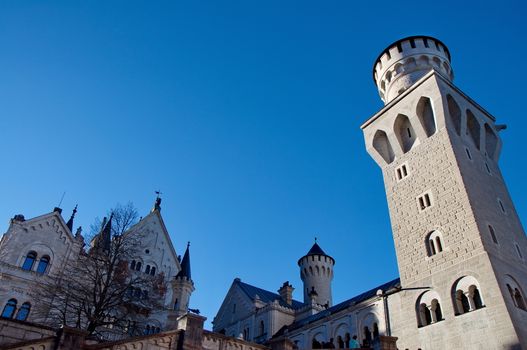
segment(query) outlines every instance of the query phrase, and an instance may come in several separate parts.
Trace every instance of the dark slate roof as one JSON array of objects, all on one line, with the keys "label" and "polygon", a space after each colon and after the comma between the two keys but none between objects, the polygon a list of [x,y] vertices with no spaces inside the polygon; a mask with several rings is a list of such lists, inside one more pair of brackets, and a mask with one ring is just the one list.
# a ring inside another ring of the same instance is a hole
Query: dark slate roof
[{"label": "dark slate roof", "polygon": [[275,336],[279,336],[286,330],[291,331],[302,327],[308,324],[319,320],[329,316],[345,309],[351,306],[358,304],[375,296],[379,288],[385,292],[392,289],[400,286],[400,279],[398,278],[377,287],[371,289],[365,292],[345,301],[331,307],[316,314],[300,320],[293,323],[287,327],[280,330]]},{"label": "dark slate roof", "polygon": [[235,282],[249,298],[254,299],[258,295],[261,301],[265,303],[269,303],[278,300],[281,306],[292,308],[294,309],[298,309],[304,306],[304,304],[298,301],[294,300],[292,301],[292,305],[288,305],[280,296],[279,294],[268,291],[248,284],[243,282],[239,279],[235,279]]},{"label": "dark slate roof", "polygon": [[306,256],[315,255],[327,255],[316,242],[315,242],[311,249],[309,251],[306,255]]},{"label": "dark slate roof", "polygon": [[187,280],[191,280],[190,256],[189,249],[190,243],[188,243],[187,246],[184,256],[181,262],[181,269],[176,276],[176,278],[179,277],[185,277],[189,279]]}]

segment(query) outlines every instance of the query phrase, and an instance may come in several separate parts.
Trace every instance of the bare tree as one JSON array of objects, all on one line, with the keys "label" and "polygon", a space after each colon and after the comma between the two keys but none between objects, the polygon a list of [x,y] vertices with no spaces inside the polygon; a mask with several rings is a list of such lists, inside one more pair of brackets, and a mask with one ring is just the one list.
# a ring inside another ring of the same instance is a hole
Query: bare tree
[{"label": "bare tree", "polygon": [[57,278],[49,277],[47,283],[42,283],[35,288],[40,302],[36,312],[49,322],[56,325],[62,324],[83,330],[94,336],[102,337],[109,332],[119,331],[137,334],[139,327],[134,330],[129,327],[130,320],[136,320],[133,325],[139,325],[138,320],[146,318],[153,311],[162,307],[160,301],[165,292],[164,279],[163,274],[152,276],[134,271],[130,265],[140,252],[143,235],[132,227],[137,221],[137,209],[129,202],[126,206],[118,205],[112,210],[108,219],[96,220],[92,227],[93,236],[90,246],[83,250],[78,258],[69,262],[61,276]]}]

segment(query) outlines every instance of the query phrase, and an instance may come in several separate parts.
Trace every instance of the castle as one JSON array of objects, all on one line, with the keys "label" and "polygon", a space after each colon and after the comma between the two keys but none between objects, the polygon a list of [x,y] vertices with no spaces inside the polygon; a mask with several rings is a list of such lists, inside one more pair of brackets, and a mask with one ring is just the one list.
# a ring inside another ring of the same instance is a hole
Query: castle
[{"label": "castle", "polygon": [[[112,238],[112,218],[103,220],[101,229],[91,242],[91,246],[87,248],[80,228],[73,231],[76,207],[67,222],[62,216],[61,208],[56,208],[51,212],[28,220],[20,213],[10,220],[10,224],[0,243],[0,299],[2,303],[2,318],[49,324],[53,322],[51,312],[45,314],[33,312],[42,302],[42,295],[33,286],[43,285],[73,272],[68,267],[74,266],[87,255],[100,248],[110,250],[110,242]],[[124,296],[130,304],[134,304],[133,312],[129,312],[120,329],[113,324],[103,331],[104,337],[121,338],[124,332],[127,336],[157,333],[174,325],[177,318],[187,313],[190,297],[195,288],[191,276],[189,247],[188,245],[182,260],[176,253],[161,215],[161,199],[158,198],[151,212],[126,230],[125,235],[138,238],[137,244],[130,248],[130,260],[126,262],[131,278],[146,282],[141,284],[142,289],[138,288],[139,284],[130,286],[130,292]],[[149,304],[145,302],[149,294],[153,297],[154,285],[159,283],[168,286],[167,291],[159,296],[163,300],[152,310],[148,310]],[[118,315],[107,315],[112,318]]]},{"label": "castle", "polygon": [[385,106],[362,125],[367,151],[382,170],[394,238],[400,277],[336,305],[332,305],[331,289],[335,260],[324,252],[317,243],[298,261],[303,287],[303,301],[292,300],[292,287],[287,281],[276,294],[235,279],[213,322],[215,331],[258,342],[284,337],[293,341],[300,350],[323,347],[348,348],[351,336],[356,335],[361,343],[378,348],[382,337],[395,336],[399,349],[514,349],[527,348],[527,310],[525,296],[527,285],[527,239],[498,166],[501,143],[499,132],[506,126],[497,124],[496,119],[454,85],[450,52],[440,40],[426,36],[416,36],[399,40],[386,48],[374,63],[373,78]]},{"label": "castle", "polygon": [[[454,85],[450,52],[440,40],[426,36],[415,36],[399,40],[387,47],[374,62],[373,78],[385,106],[362,124],[367,151],[382,170],[396,251],[400,277],[334,305],[331,288],[336,260],[317,243],[297,261],[302,282],[303,301],[293,300],[293,286],[286,282],[274,293],[235,278],[213,322],[213,332],[205,333],[197,327],[185,329],[197,341],[183,349],[264,349],[269,346],[275,349],[349,348],[355,335],[362,344],[375,349],[462,349],[527,349],[527,306],[525,295],[527,288],[527,239],[498,166],[501,144],[499,133],[505,126],[496,123],[496,119]],[[83,244],[82,236],[72,232],[73,216],[67,223],[56,209],[51,213],[28,220],[19,215],[14,217],[0,244],[0,303],[4,319],[31,320],[32,291],[26,286],[45,275],[59,274],[70,258],[80,254]],[[191,325],[199,317],[188,313],[188,301],[194,288],[191,277],[188,247],[183,261],[178,260],[161,217],[158,202],[151,213],[129,231],[146,233],[155,239],[148,241],[130,267],[142,273],[165,271],[165,284],[171,286],[164,301],[165,309],[142,321],[145,338],[133,340],[143,348],[170,349],[175,338],[170,328]],[[121,343],[98,348],[128,348]],[[99,242],[105,242],[102,228]]]}]

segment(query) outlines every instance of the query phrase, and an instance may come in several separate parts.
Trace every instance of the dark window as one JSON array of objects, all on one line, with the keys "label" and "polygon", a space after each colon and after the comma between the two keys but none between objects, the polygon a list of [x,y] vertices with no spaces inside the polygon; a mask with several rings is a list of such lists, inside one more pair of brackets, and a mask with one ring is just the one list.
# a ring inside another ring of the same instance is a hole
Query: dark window
[{"label": "dark window", "polygon": [[136,261],[134,260],[133,259],[130,265],[130,268],[133,270],[135,270],[136,265]]},{"label": "dark window", "polygon": [[3,317],[8,318],[12,318],[16,309],[17,304],[17,300],[15,299],[10,299],[5,306],[1,315]]},{"label": "dark window", "polygon": [[475,308],[478,309],[482,308],[484,306],[483,304],[479,290],[476,287],[473,292],[473,299]]},{"label": "dark window", "polygon": [[17,320],[25,321],[27,318],[29,314],[31,306],[30,303],[26,302],[22,304],[22,305],[18,311],[16,317]]},{"label": "dark window", "polygon": [[141,271],[142,264],[141,262],[137,262],[136,265],[136,271]]},{"label": "dark window", "polygon": [[44,274],[46,271],[49,264],[50,259],[48,256],[44,256],[42,257],[41,257],[38,265],[37,268],[36,272],[40,274]]},{"label": "dark window", "polygon": [[150,265],[146,265],[145,272],[146,274],[150,274]]},{"label": "dark window", "polygon": [[22,269],[28,271],[32,270],[34,263],[37,257],[37,256],[36,252],[32,251],[30,251],[27,255],[22,266]]},{"label": "dark window", "polygon": [[440,237],[436,237],[435,241],[436,239],[437,252],[442,252],[442,247]]},{"label": "dark window", "polygon": [[489,233],[490,231],[491,237],[492,239],[495,244],[498,244],[497,238],[495,234],[495,232],[492,226],[490,225],[488,225]]},{"label": "dark window", "polygon": [[153,277],[155,274],[156,270],[157,269],[153,266],[150,271],[150,273]]},{"label": "dark window", "polygon": [[443,319],[441,307],[438,301],[437,303],[434,312],[435,312],[436,320],[436,322],[441,321]]}]

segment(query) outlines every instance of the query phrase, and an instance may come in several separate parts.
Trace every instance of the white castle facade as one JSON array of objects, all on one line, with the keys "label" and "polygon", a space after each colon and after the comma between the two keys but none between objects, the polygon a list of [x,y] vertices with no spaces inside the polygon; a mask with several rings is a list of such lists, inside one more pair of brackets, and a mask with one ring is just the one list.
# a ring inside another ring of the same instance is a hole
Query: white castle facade
[{"label": "white castle facade", "polygon": [[[76,208],[67,223],[62,216],[60,208],[55,208],[51,213],[26,220],[23,215],[17,215],[10,220],[9,228],[0,241],[0,293],[1,317],[14,320],[49,324],[49,317],[33,311],[39,306],[38,286],[71,272],[67,267],[73,264],[94,248],[86,246],[80,228],[73,232],[73,224]],[[178,317],[187,313],[189,301],[194,288],[190,270],[190,259],[188,246],[181,262],[177,255],[161,215],[160,199],[158,198],[154,207],[150,213],[128,229],[125,234],[139,237],[140,244],[134,247],[134,253],[132,259],[126,262],[132,276],[140,276],[147,281],[151,281],[152,286],[146,285],[144,290],[133,290],[126,297],[131,304],[152,292],[154,284],[162,283],[167,288],[160,303],[151,314],[148,309],[131,314],[125,329],[119,330],[112,327],[111,333],[117,336],[123,331],[129,335],[137,335],[157,333],[174,326]],[[106,233],[109,243],[112,221],[104,221],[101,231],[92,242],[104,242]]]},{"label": "white castle facade", "polygon": [[397,337],[398,349],[527,349],[527,239],[498,166],[501,143],[499,132],[506,127],[496,124],[496,119],[454,85],[450,54],[446,46],[434,37],[418,36],[399,40],[385,49],[375,62],[373,76],[385,106],[362,125],[367,150],[382,170],[396,250],[400,278],[333,306],[331,295],[334,259],[326,254],[317,244],[298,262],[303,283],[304,301],[292,300],[292,288],[287,281],[279,290],[278,294],[235,280],[213,322],[215,331],[257,342],[262,342],[285,337],[294,342],[299,349],[327,347],[346,348],[354,334],[361,343],[377,348],[382,347],[379,340],[385,336]]}]

